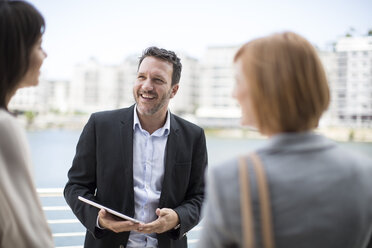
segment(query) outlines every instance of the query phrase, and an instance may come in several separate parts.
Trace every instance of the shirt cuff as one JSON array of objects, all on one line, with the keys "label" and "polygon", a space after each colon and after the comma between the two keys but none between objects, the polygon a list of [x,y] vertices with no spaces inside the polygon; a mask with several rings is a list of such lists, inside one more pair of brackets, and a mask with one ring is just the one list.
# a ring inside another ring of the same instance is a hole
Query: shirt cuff
[{"label": "shirt cuff", "polygon": [[180,228],[180,224],[178,224],[172,229],[176,230]]},{"label": "shirt cuff", "polygon": [[96,227],[103,230],[106,228],[101,227],[99,224],[99,216],[97,216],[96,223]]}]

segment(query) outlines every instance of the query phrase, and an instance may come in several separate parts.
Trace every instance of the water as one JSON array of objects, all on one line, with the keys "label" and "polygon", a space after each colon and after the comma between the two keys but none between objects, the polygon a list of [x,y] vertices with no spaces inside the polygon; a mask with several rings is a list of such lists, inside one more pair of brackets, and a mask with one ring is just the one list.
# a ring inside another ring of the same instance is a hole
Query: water
[{"label": "water", "polygon": [[[71,166],[74,155],[77,142],[80,135],[81,131],[53,130],[44,130],[46,131],[28,132],[27,134],[30,144],[35,176],[37,188],[58,188],[63,187],[67,181],[67,174],[68,170]],[[260,140],[212,137],[207,136],[207,143],[209,162],[210,166],[235,157],[240,154],[247,153],[263,145],[266,141]],[[372,143],[340,143],[341,146],[366,154],[372,158]]]},{"label": "water", "polygon": [[[29,132],[27,134],[30,145],[34,169],[34,174],[37,188],[59,188],[63,187],[67,181],[67,173],[72,164],[72,161],[75,154],[76,145],[78,141],[81,131],[53,130]],[[207,143],[209,162],[210,165],[232,158],[238,155],[252,150],[262,145],[266,141],[262,140],[250,140],[208,137],[207,137]]]},{"label": "water", "polygon": [[[28,132],[27,135],[29,141],[34,169],[35,184],[37,188],[63,188],[67,181],[67,172],[71,166],[74,155],[77,142],[80,135],[81,131],[56,130],[46,130],[42,131]],[[54,236],[56,247],[76,246],[82,246],[85,233],[85,229],[76,219],[65,203],[63,197],[45,197],[41,198],[42,204]],[[267,140],[259,140],[228,138],[224,138],[207,136],[207,143],[209,162],[209,167],[226,160],[231,159],[241,154],[245,154],[263,145]],[[372,158],[372,143],[340,143],[341,146],[366,154]],[[190,248],[196,247],[196,241],[199,237],[199,233],[202,223],[188,233],[189,244]],[[53,209],[56,206],[61,209]]]},{"label": "water", "polygon": [[37,188],[59,188],[64,187],[67,181],[67,173],[72,164],[72,161],[75,154],[75,150],[81,131],[50,130],[43,131],[29,132],[27,134],[29,140],[31,151],[32,160],[34,168],[34,173],[36,185]]}]

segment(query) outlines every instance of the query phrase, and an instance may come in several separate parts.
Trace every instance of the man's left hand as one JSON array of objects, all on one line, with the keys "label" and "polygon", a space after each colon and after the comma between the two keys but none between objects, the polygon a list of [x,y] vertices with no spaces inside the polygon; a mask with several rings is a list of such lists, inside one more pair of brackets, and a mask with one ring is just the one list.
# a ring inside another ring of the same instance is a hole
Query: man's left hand
[{"label": "man's left hand", "polygon": [[155,221],[146,224],[142,224],[138,227],[138,231],[144,233],[162,233],[167,231],[175,227],[179,222],[178,214],[172,209],[166,208],[158,209],[160,208],[156,209],[156,213],[158,217]]}]

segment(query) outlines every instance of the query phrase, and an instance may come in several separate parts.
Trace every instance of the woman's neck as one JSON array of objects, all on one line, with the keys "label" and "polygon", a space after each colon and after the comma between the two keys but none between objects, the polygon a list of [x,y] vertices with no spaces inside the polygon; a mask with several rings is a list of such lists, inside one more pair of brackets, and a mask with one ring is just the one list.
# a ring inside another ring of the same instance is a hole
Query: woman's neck
[{"label": "woman's neck", "polygon": [[14,90],[8,93],[5,97],[5,109],[9,108],[8,107],[8,105],[10,101],[15,94],[17,89]]}]

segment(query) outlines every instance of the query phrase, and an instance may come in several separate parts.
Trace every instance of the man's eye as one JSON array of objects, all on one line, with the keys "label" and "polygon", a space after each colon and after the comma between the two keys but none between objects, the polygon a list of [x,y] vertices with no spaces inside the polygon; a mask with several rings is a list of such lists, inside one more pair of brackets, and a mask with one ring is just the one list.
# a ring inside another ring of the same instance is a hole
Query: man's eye
[{"label": "man's eye", "polygon": [[144,79],[144,76],[139,76],[136,78],[140,79]]}]

